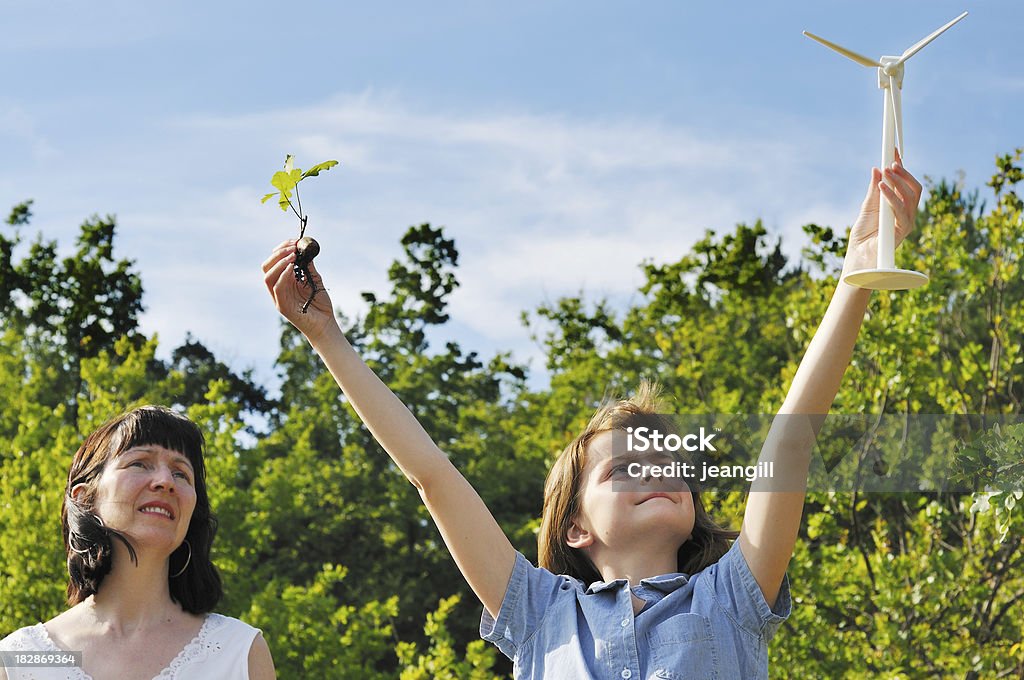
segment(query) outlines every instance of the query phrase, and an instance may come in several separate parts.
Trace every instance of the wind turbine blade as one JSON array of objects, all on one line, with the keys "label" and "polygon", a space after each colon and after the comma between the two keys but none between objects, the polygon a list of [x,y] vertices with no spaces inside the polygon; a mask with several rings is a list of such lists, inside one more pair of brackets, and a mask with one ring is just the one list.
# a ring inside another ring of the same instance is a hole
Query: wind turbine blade
[{"label": "wind turbine blade", "polygon": [[870,59],[864,56],[840,46],[825,39],[815,35],[807,31],[802,31],[804,35],[829,48],[864,66],[871,67],[883,67],[879,61]]},{"label": "wind turbine blade", "polygon": [[889,82],[893,107],[895,132],[897,148],[901,159],[904,157],[904,144],[902,128],[902,119],[901,90],[897,84],[895,76],[889,76]]},{"label": "wind turbine blade", "polygon": [[907,60],[940,35],[967,16],[969,12],[965,12],[935,31],[931,34],[906,50],[901,56],[895,65],[899,65]]}]

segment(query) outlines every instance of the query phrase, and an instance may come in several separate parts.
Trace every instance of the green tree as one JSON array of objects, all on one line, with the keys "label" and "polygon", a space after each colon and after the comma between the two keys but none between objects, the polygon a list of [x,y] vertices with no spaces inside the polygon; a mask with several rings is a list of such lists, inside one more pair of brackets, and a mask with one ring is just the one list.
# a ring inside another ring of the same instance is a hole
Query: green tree
[{"label": "green tree", "polygon": [[112,216],[101,218],[95,216],[82,223],[73,254],[62,258],[57,254],[57,241],[45,240],[40,234],[29,244],[27,254],[18,262],[12,260],[13,247],[21,243],[20,228],[28,224],[30,201],[15,206],[6,223],[14,229],[13,237],[5,237],[0,246],[4,261],[0,268],[0,292],[7,294],[1,304],[6,322],[22,329],[37,354],[44,357],[64,379],[49,394],[39,395],[51,407],[64,403],[69,420],[75,420],[75,398],[80,387],[80,365],[82,360],[93,357],[123,336],[137,338],[138,316],[142,310],[142,283],[130,260],[115,259],[113,250],[116,222]]},{"label": "green tree", "polygon": [[[136,273],[113,257],[114,233],[91,221],[69,263],[39,237],[22,260],[14,259],[32,211],[28,202],[13,209],[0,244],[0,495],[0,635],[61,611],[65,579],[57,510],[70,457],[85,433],[116,412],[143,402],[176,404],[207,433],[210,498],[221,522],[214,556],[226,582],[222,610],[263,628],[283,677],[478,678],[509,677],[509,662],[476,638],[480,605],[464,583],[415,491],[371,438],[305,341],[287,326],[281,333],[281,397],[273,402],[248,374],[235,373],[190,336],[166,364],[155,360],[157,344],[109,307],[105,289],[142,301]],[[517,548],[534,560],[543,481],[549,464],[608,392],[628,392],[642,375],[663,381],[679,413],[773,413],[834,288],[845,243],[841,228],[808,224],[801,263],[788,263],[777,240],[759,222],[721,235],[711,232],[676,262],[643,265],[645,284],[625,309],[580,294],[540,306],[523,316],[546,355],[551,385],[531,390],[525,369],[505,354],[484,358],[444,338],[448,297],[457,287],[458,250],[441,229],[422,224],[406,232],[385,293],[365,293],[371,309],[364,318],[342,319],[346,334],[476,487]],[[809,495],[802,534],[790,566],[795,612],[769,648],[775,674],[794,677],[994,677],[1024,674],[1024,534],[1013,484],[1021,481],[1023,428],[1013,425],[981,437],[970,454],[1006,463],[1005,491],[987,494],[940,493],[892,495],[816,492]],[[875,294],[834,411],[852,414],[978,413],[1020,416],[1024,290],[1019,268],[1024,248],[1019,151],[998,158],[991,209],[958,183],[933,182],[916,231],[899,252],[899,264],[931,273],[930,285],[914,291]],[[720,493],[710,500],[713,515],[738,528],[744,495]],[[265,413],[268,430],[257,438],[246,436],[245,414]],[[57,273],[49,280],[38,268],[49,263]]]}]

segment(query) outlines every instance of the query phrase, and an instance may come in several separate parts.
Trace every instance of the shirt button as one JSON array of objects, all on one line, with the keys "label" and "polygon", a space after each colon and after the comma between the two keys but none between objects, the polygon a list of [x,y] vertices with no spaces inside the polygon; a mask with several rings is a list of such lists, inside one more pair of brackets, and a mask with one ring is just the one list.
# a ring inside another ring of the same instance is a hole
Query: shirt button
[{"label": "shirt button", "polygon": [[621,677],[628,680],[631,676],[632,675],[631,671],[627,668],[623,669],[621,673]]},{"label": "shirt button", "polygon": [[629,620],[628,618],[624,618],[620,623],[621,627],[627,627],[629,624]]}]

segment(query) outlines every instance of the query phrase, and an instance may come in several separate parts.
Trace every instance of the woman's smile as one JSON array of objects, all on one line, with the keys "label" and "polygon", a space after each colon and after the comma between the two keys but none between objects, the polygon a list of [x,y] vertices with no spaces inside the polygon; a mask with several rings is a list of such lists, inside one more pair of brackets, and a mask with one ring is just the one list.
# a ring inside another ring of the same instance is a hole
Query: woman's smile
[{"label": "woman's smile", "polygon": [[160,502],[151,502],[142,506],[138,511],[142,513],[168,519],[173,521],[176,518],[172,508],[168,504]]}]

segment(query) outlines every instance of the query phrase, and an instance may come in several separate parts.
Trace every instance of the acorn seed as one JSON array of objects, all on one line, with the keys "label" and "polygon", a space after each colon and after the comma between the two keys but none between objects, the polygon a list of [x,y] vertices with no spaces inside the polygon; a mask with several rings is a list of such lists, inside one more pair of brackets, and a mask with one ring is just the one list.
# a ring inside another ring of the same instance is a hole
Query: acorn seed
[{"label": "acorn seed", "polygon": [[296,256],[295,265],[300,267],[310,263],[320,253],[320,247],[317,241],[310,237],[304,237],[297,242],[296,247]]}]

